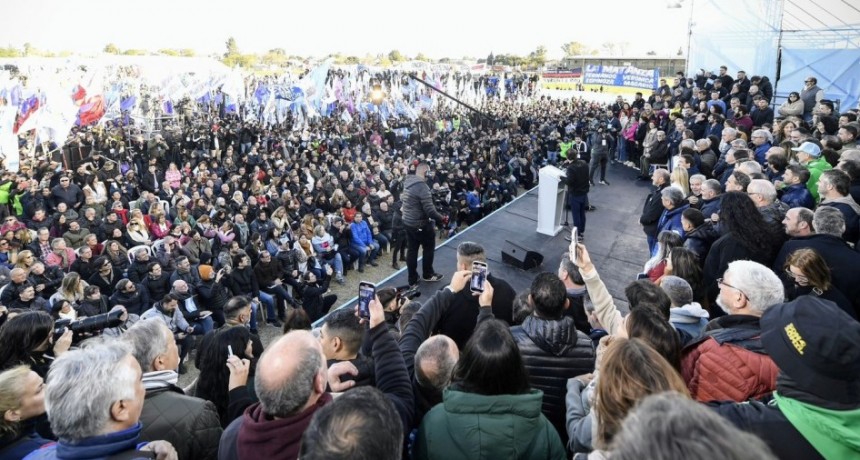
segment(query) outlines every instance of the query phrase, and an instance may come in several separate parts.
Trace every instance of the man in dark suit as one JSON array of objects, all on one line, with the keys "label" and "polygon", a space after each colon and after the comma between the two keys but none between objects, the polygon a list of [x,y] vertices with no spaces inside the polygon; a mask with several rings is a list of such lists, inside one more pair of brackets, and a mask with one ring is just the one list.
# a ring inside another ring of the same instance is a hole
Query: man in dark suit
[{"label": "man in dark suit", "polygon": [[662,190],[670,186],[670,175],[668,171],[664,169],[657,169],[652,175],[652,184],[657,188],[650,194],[646,198],[640,218],[639,223],[643,226],[643,230],[646,235],[649,248],[649,253],[653,253],[654,248],[657,242],[657,233],[658,223],[664,209],[661,196]]}]

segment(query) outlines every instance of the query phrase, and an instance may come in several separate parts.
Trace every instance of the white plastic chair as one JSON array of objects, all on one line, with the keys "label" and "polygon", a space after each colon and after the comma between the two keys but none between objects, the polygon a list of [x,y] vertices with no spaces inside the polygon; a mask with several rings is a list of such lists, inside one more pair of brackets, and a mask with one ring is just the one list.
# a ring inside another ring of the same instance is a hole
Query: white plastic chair
[{"label": "white plastic chair", "polygon": [[153,254],[152,249],[146,245],[140,245],[133,247],[128,250],[127,255],[130,264],[134,262],[135,254],[141,249],[146,249],[149,253],[151,258]]}]

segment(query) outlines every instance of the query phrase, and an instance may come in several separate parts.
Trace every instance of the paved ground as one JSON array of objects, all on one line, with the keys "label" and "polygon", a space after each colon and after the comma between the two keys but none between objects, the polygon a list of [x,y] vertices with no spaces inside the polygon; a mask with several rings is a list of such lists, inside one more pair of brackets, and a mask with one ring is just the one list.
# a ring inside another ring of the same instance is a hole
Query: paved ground
[{"label": "paved ground", "polygon": [[[611,185],[596,185],[589,194],[590,203],[598,207],[597,211],[588,213],[586,244],[598,270],[619,307],[626,308],[623,289],[636,275],[648,257],[644,236],[637,222],[645,195],[651,191],[651,184],[634,180],[637,171],[619,164],[608,167],[607,178]],[[535,232],[537,192],[522,193],[521,198],[454,237],[449,244],[437,249],[435,269],[448,276],[453,269],[456,245],[461,241],[470,240],[481,242],[487,248],[491,269],[518,290],[526,288],[539,271],[557,271],[559,258],[569,244],[564,240],[565,230],[554,237],[540,235]],[[364,273],[349,272],[345,285],[331,284],[331,292],[339,297],[333,308],[338,308],[356,297],[359,280],[374,282],[378,287],[406,285],[405,262],[401,263],[402,272],[391,269],[391,253],[382,253],[378,267],[367,266]],[[501,247],[507,238],[545,255],[544,265],[525,272],[506,265],[501,261]],[[260,336],[265,346],[281,334],[281,329],[266,325],[260,325]],[[419,283],[424,299],[450,281],[447,276],[440,283]],[[198,373],[190,359],[188,373],[180,377],[180,384],[186,386],[193,382]]]}]

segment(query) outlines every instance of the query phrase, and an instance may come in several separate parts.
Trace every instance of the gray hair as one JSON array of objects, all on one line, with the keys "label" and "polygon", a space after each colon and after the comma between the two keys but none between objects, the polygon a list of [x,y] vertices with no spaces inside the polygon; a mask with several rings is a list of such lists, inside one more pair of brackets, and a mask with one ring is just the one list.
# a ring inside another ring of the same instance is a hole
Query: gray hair
[{"label": "gray hair", "polygon": [[747,147],[746,141],[742,139],[736,139],[730,142],[730,144],[732,148],[737,150],[742,149],[746,149]]},{"label": "gray hair", "polygon": [[136,369],[127,365],[123,360],[131,353],[129,345],[121,341],[112,340],[108,341],[97,341],[82,348],[68,351],[54,361],[49,372],[45,393],[45,406],[53,432],[61,439],[74,443],[103,433],[111,419],[111,406],[121,400],[132,400],[136,398],[135,386],[139,384],[139,376]]},{"label": "gray hair", "polygon": [[691,183],[695,180],[700,182],[703,183],[707,180],[706,176],[703,174],[698,174],[698,173],[689,177],[689,182]]},{"label": "gray hair", "polygon": [[[427,388],[432,388],[438,390],[442,390],[448,386],[455,367],[457,363],[457,356],[454,356],[450,351],[452,340],[444,335],[438,335],[428,339],[421,344],[415,354],[415,373],[417,382]],[[426,366],[434,372],[427,372]]]},{"label": "gray hair", "polygon": [[773,183],[765,179],[753,179],[747,187],[747,193],[750,194],[754,193],[762,195],[763,199],[768,203],[773,203],[777,197],[777,192]]},{"label": "gray hair", "polygon": [[757,161],[750,159],[751,160],[744,161],[738,165],[737,170],[738,170],[751,177],[754,174],[762,174],[762,166]]},{"label": "gray hair", "polygon": [[737,260],[729,264],[725,274],[731,273],[733,287],[741,292],[746,296],[751,309],[756,313],[762,314],[771,306],[784,302],[784,288],[780,279],[771,269],[759,263],[747,260]]},{"label": "gray hair", "polygon": [[63,238],[56,238],[52,240],[51,244],[51,248],[54,249],[58,249],[61,244],[66,242],[65,241]]},{"label": "gray hair", "polygon": [[661,197],[668,199],[672,202],[674,207],[678,207],[683,203],[684,199],[683,192],[675,187],[667,187],[661,191]]},{"label": "gray hair", "polygon": [[764,136],[767,140],[768,142],[772,143],[773,141],[773,137],[771,132],[767,130],[761,129],[756,129],[758,130],[754,130],[751,134],[751,138],[753,136]]},{"label": "gray hair", "polygon": [[152,366],[158,356],[166,353],[169,345],[168,340],[173,340],[173,335],[163,321],[157,318],[152,318],[138,321],[121,336],[121,339],[130,345],[132,354],[139,364],[143,373],[151,372],[154,370]]},{"label": "gray hair", "polygon": [[[314,380],[326,364],[319,350],[314,347],[303,347],[292,352],[298,356],[298,361],[291,375],[282,382],[277,382],[273,388],[262,378],[263,372],[258,371],[255,376],[255,386],[259,400],[266,414],[276,417],[283,418],[293,415],[307,403],[313,391],[314,385]],[[273,352],[271,348],[265,351],[259,361],[262,362],[267,353]],[[274,352],[278,352],[277,348]]]},{"label": "gray hair", "polygon": [[722,187],[720,183],[717,179],[708,179],[702,183],[702,188],[713,192],[718,195],[719,195],[722,190]]},{"label": "gray hair", "polygon": [[838,209],[830,206],[820,206],[815,210],[813,220],[813,226],[816,234],[824,234],[834,236],[841,238],[846,228],[844,216]]},{"label": "gray hair", "polygon": [[675,276],[667,275],[662,278],[660,286],[670,298],[672,307],[680,307],[692,303],[693,299],[693,293],[690,285],[685,279]]},{"label": "gray hair", "polygon": [[740,430],[725,419],[707,408],[676,392],[665,392],[647,396],[628,414],[613,441],[611,449],[613,460],[636,460],[645,458],[655,460],[674,460],[680,458],[712,458],[717,451],[721,457],[739,460],[771,460],[776,458],[765,443],[756,436]]},{"label": "gray hair", "polygon": [[736,138],[738,134],[738,133],[737,129],[729,127],[722,129],[722,133],[730,136],[734,138]]},{"label": "gray hair", "polygon": [[691,139],[684,139],[679,145],[679,149],[682,148],[687,147],[693,149],[695,148],[695,141]]},{"label": "gray hair", "polygon": [[706,138],[703,138],[696,141],[696,146],[700,148],[708,148],[712,145],[710,139]]}]

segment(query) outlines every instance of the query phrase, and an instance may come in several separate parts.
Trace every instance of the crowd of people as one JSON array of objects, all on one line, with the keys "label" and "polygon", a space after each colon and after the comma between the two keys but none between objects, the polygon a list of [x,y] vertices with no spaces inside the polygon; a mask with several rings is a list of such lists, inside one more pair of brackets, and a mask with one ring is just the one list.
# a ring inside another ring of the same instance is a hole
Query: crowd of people
[{"label": "crowd of people", "polygon": [[[0,182],[0,274],[5,284],[0,291],[0,452],[3,458],[178,458],[182,459],[319,458],[705,458],[716,452],[732,458],[848,458],[860,453],[856,430],[860,403],[860,240],[860,156],[856,110],[838,114],[811,77],[803,91],[768,116],[772,93],[767,77],[730,77],[722,72],[665,82],[649,97],[603,105],[579,99],[487,100],[484,116],[471,116],[443,104],[415,119],[347,121],[337,117],[315,119],[301,131],[235,119],[187,119],[151,139],[132,131],[74,133],[68,147],[87,154],[68,169],[47,159],[22,162],[21,172],[3,172]],[[526,291],[519,293],[491,270],[480,295],[470,289],[473,262],[488,263],[485,247],[469,241],[458,244],[456,266],[438,273],[432,259],[435,242],[482,218],[536,183],[538,168],[549,163],[567,168],[568,201],[579,236],[584,235],[589,190],[598,182],[608,187],[606,168],[613,163],[634,167],[657,188],[646,197],[640,220],[650,253],[639,279],[624,287],[627,309],[617,307],[582,241],[572,241],[556,272],[537,274]],[[393,288],[378,289],[366,317],[348,309],[329,310],[338,300],[327,291],[331,282],[358,283],[349,272],[378,264],[389,253],[394,269],[405,259],[410,284],[449,282],[420,305]],[[268,322],[285,333],[265,347],[258,327]],[[177,384],[191,362],[201,373],[190,387]]]}]

